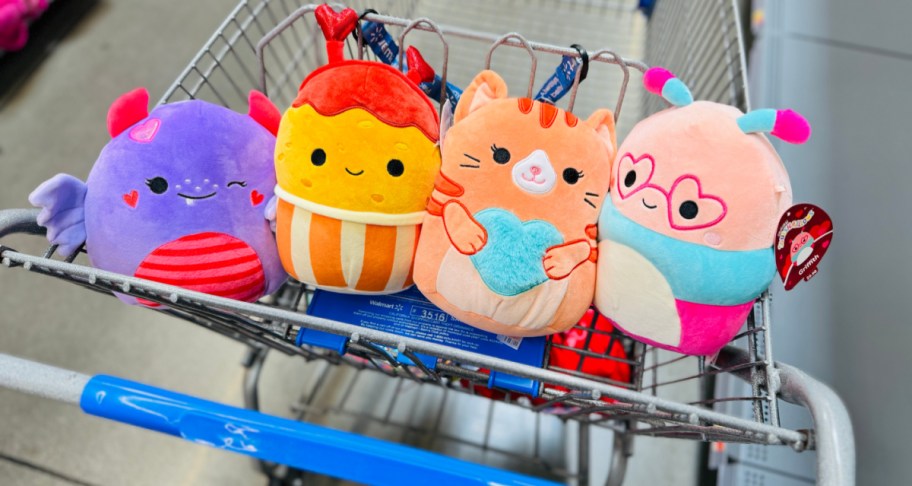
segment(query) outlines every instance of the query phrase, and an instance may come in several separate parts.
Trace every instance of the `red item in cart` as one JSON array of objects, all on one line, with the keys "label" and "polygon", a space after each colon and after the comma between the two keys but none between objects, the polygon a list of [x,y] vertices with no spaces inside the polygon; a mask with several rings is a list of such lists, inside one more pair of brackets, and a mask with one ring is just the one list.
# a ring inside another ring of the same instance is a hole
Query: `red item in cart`
[{"label": "red item in cart", "polygon": [[[590,308],[579,322],[578,326],[585,328],[592,328],[599,332],[591,333],[587,330],[574,327],[567,331],[553,336],[552,344],[587,350],[600,355],[607,355],[616,359],[586,357],[579,368],[579,363],[583,355],[573,351],[552,346],[549,363],[553,366],[564,369],[577,370],[583,373],[626,383],[631,382],[631,368],[628,363],[620,361],[628,359],[619,337],[615,336],[612,343],[611,332],[615,329],[607,318]],[[590,333],[592,336],[587,346],[586,342]]]},{"label": "red item in cart", "polygon": [[[626,362],[628,357],[620,339],[616,334],[612,340],[612,334],[614,328],[608,319],[590,308],[579,322],[577,327],[552,336],[552,345],[549,357],[550,365],[557,368],[576,371],[624,383],[630,383],[632,376],[630,364]],[[497,400],[504,400],[507,396],[506,392],[475,384],[475,394]],[[559,347],[554,345],[569,347],[590,352],[612,358],[586,356],[583,360],[583,355],[576,351]],[[543,398],[530,399],[535,406],[548,402]],[[568,388],[555,385],[545,385],[568,393]],[[510,393],[510,397],[514,400],[524,395],[518,393]],[[613,403],[613,399],[603,397],[602,401]],[[463,379],[463,385],[468,385],[467,381]],[[591,332],[587,329],[593,329],[599,332]],[[480,372],[489,372],[486,368]],[[579,367],[581,358],[584,362]]]}]

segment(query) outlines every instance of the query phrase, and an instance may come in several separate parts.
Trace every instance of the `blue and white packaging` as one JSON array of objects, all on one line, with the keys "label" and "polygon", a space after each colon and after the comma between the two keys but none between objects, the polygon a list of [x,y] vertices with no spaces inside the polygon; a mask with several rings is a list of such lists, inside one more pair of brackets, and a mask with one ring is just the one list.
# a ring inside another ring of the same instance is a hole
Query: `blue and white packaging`
[{"label": "blue and white packaging", "polygon": [[[496,335],[462,323],[430,303],[415,287],[398,293],[386,295],[364,295],[336,293],[322,290],[316,290],[307,311],[309,315],[387,332],[532,366],[542,367],[545,354],[547,337],[519,338]],[[303,328],[299,336],[298,345],[309,344],[344,352],[347,338],[329,333]],[[488,386],[495,386],[538,397],[539,382],[494,372]],[[423,364],[432,370],[436,365],[436,358],[417,354]],[[398,360],[405,364],[412,363],[406,356],[398,356]],[[396,350],[388,350],[394,355]]]}]

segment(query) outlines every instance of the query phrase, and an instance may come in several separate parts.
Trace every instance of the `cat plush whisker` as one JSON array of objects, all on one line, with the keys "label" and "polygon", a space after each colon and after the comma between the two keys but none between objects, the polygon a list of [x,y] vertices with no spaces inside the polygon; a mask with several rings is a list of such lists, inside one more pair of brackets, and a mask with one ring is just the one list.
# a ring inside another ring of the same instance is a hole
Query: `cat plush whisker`
[{"label": "cat plush whisker", "polygon": [[474,168],[475,169],[480,168],[480,165],[462,164],[460,164],[460,167],[470,168]]},{"label": "cat plush whisker", "polygon": [[600,196],[596,193],[588,192],[584,193],[588,196],[593,197],[598,197]]},{"label": "cat plush whisker", "polygon": [[584,201],[593,208],[597,208],[597,206],[591,201],[587,198],[584,198]]},{"label": "cat plush whisker", "polygon": [[466,153],[463,154],[463,155],[468,158],[480,164],[481,162],[481,160],[477,158]]}]

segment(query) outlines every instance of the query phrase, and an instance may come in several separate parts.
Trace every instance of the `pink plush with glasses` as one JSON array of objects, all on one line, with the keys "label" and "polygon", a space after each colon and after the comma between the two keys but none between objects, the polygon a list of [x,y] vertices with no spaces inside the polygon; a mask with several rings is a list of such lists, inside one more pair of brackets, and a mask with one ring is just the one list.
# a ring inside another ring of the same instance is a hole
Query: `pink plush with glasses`
[{"label": "pink plush with glasses", "polygon": [[674,106],[640,121],[622,143],[613,167],[610,190],[599,219],[599,255],[595,303],[601,312],[626,333],[649,344],[687,354],[712,355],[732,339],[744,323],[755,299],[767,288],[775,274],[773,243],[779,217],[793,204],[788,172],[764,132],[791,143],[804,143],[811,133],[807,120],[791,110],[755,110],[746,114],[731,106],[705,101],[694,101],[689,89],[668,70],[653,67],[644,74],[645,89],[661,96]]},{"label": "pink plush with glasses", "polygon": [[[713,226],[724,218],[727,212],[727,206],[722,198],[712,195],[703,193],[699,177],[692,174],[682,174],[666,188],[652,182],[655,171],[655,161],[651,155],[645,154],[635,158],[632,154],[626,153],[620,158],[618,170],[620,174],[628,174],[632,172],[637,175],[635,184],[628,189],[619,178],[615,181],[617,193],[622,201],[636,195],[646,208],[655,209],[661,204],[665,204],[668,224],[673,230],[694,230]],[[693,200],[699,209],[690,220],[680,213],[691,207],[690,205],[682,206],[685,202]],[[679,211],[672,211],[677,207]]]}]

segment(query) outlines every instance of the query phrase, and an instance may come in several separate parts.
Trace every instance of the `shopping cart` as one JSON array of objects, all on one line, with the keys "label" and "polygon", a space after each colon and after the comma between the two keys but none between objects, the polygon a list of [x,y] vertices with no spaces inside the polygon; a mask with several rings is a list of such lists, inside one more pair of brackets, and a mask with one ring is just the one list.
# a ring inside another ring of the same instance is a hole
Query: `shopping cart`
[{"label": "shopping cart", "polygon": [[[847,411],[833,391],[794,368],[774,361],[770,333],[770,297],[764,294],[737,338],[715,358],[678,356],[633,341],[621,334],[578,325],[589,337],[581,349],[549,341],[549,346],[578,355],[576,370],[550,364],[537,368],[429,342],[305,315],[314,290],[295,281],[258,303],[239,302],[87,267],[81,254],[57,255],[54,246],[38,256],[0,245],[1,265],[59,278],[101,293],[124,293],[165,305],[154,310],[207,328],[249,345],[244,395],[247,411],[112,377],[91,377],[0,354],[0,385],[71,403],[90,413],[258,458],[263,472],[279,482],[309,471],[362,482],[387,483],[413,477],[442,482],[467,481],[489,484],[537,484],[533,476],[582,484],[588,482],[590,447],[612,452],[608,484],[620,484],[635,435],[790,447],[796,451],[817,450],[817,481],[826,484],[854,484],[854,443]],[[604,105],[614,107],[621,135],[641,116],[662,107],[642,96],[639,80],[647,65],[638,58],[670,67],[695,88],[694,96],[747,107],[743,49],[736,1],[660,1],[648,22],[635,9],[637,2],[536,2],[521,9],[515,2],[411,2],[359,5],[365,20],[382,23],[398,35],[399,45],[417,45],[445,79],[464,85],[487,58],[514,88],[533,85],[564,56],[581,57],[581,51],[561,44],[615,45],[617,49],[591,49],[589,79],[569,96],[582,113]],[[239,110],[246,106],[247,92],[254,87],[265,92],[280,106],[289,104],[305,74],[324,63],[321,36],[312,15],[314,5],[298,6],[284,0],[241,1],[160,101],[200,98]],[[292,408],[298,421],[259,414],[259,378],[267,352],[274,350],[308,360],[312,384]],[[517,413],[534,432],[520,451],[496,445],[497,411],[505,407]],[[0,210],[0,238],[16,233],[42,235],[34,210]],[[814,429],[796,430],[780,426],[779,399],[808,408]],[[462,424],[478,432],[465,436],[445,430],[446,407],[466,407],[463,395],[478,395],[470,403],[478,406]],[[595,359],[614,360],[631,368],[631,381],[619,381],[584,372],[584,362]],[[540,385],[536,399],[503,390],[485,394],[498,376],[532,380]],[[340,418],[377,424],[378,436],[409,444],[405,445],[323,427],[346,422]],[[368,393],[365,379],[392,393],[368,412],[350,407],[360,393]],[[449,452],[475,449],[501,456],[497,461],[484,454],[479,459],[516,472],[479,465],[421,449]],[[572,459],[548,444],[547,433],[565,434],[571,429],[576,442]],[[744,379],[749,393],[721,393],[715,378],[725,375]],[[589,343],[600,333],[625,349],[625,358],[595,350]],[[311,329],[343,337],[343,346],[326,347],[303,338]],[[357,35],[347,43],[350,57],[373,57]],[[411,419],[426,401],[415,397],[437,393],[439,397],[419,422]],[[551,43],[529,41],[520,34],[491,34],[513,25]],[[593,427],[613,430],[612,444],[592,443]],[[750,404],[748,416],[733,412],[732,403]],[[327,384],[347,383],[329,393]]]}]

